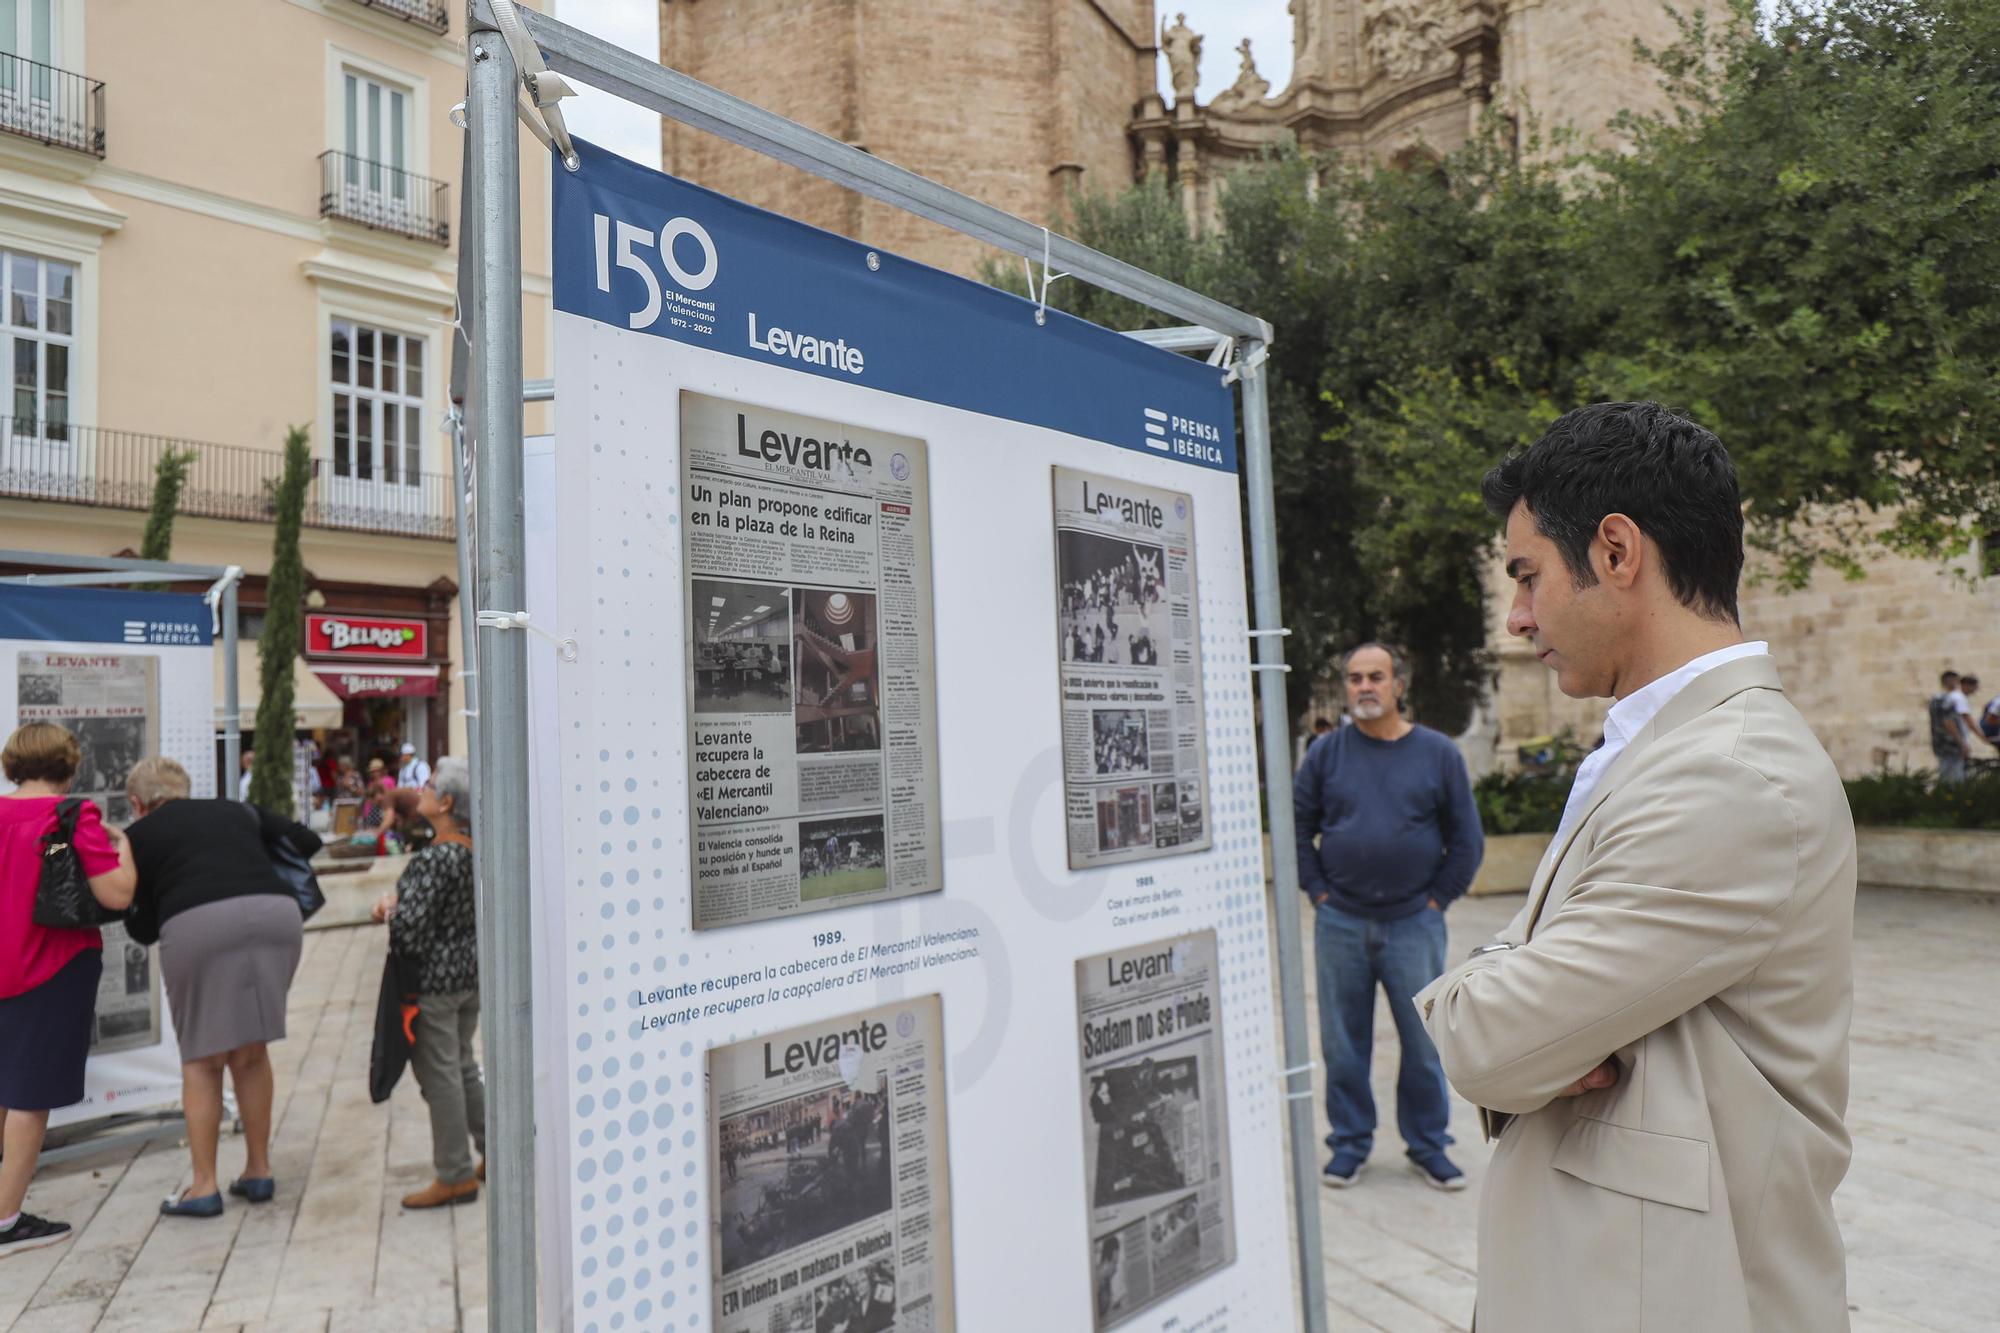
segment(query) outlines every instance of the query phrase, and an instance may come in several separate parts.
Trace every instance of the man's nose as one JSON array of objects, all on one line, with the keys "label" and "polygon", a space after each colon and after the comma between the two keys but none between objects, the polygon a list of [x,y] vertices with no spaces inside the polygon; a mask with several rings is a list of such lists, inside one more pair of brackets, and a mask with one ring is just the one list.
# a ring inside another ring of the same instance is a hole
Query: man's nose
[{"label": "man's nose", "polygon": [[1510,634],[1519,637],[1531,637],[1537,628],[1530,610],[1518,600],[1510,609],[1507,619],[1507,629]]}]

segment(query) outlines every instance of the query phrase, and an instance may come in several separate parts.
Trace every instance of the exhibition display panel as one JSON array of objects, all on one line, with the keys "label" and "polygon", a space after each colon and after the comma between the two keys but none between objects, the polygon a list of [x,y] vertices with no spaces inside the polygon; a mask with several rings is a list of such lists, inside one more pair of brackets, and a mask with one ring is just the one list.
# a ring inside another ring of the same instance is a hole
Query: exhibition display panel
[{"label": "exhibition display panel", "polygon": [[556,416],[554,442],[527,457],[529,617],[555,639],[532,648],[540,970],[540,1137],[552,1138],[543,1204],[573,1326],[748,1329],[1280,1328],[1294,1319],[1260,823],[1234,417],[1226,372],[725,198],[579,143],[580,170],[554,173]]},{"label": "exhibition display panel", "polygon": [[[0,582],[0,735],[33,720],[58,723],[77,737],[82,757],[69,793],[95,802],[107,826],[122,828],[133,820],[124,785],[133,765],[145,758],[167,755],[184,765],[197,792],[215,789],[213,693],[214,612],[202,596]],[[181,1095],[180,1055],[159,979],[156,950],[129,939],[122,923],[102,927],[103,961],[82,1102],[53,1111],[49,1123],[58,1126],[172,1105]]]}]

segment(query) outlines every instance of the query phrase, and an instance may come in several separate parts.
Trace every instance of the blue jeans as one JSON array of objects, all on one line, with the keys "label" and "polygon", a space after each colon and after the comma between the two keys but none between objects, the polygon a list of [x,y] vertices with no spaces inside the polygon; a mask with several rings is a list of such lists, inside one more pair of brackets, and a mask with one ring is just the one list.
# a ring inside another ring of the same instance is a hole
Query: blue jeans
[{"label": "blue jeans", "polygon": [[1442,1153],[1450,1140],[1448,1086],[1435,1048],[1420,1022],[1412,997],[1444,972],[1447,932],[1442,912],[1428,908],[1398,920],[1377,921],[1351,915],[1328,904],[1315,909],[1315,946],[1321,1042],[1325,1066],[1329,1148],[1368,1156],[1378,1119],[1370,1085],[1376,986],[1386,992],[1402,1050],[1397,1089],[1397,1124],[1411,1158],[1423,1159]]}]

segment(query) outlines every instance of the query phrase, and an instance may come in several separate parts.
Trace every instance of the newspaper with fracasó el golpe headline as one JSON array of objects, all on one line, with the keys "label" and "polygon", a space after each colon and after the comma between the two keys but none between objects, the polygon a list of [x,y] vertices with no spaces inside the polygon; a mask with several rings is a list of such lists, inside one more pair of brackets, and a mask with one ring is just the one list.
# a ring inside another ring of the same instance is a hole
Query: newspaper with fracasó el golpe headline
[{"label": "newspaper with fracas\u00f3 el golpe headline", "polygon": [[1069,866],[1080,869],[1205,849],[1213,842],[1207,821],[1206,738],[1191,496],[1059,466],[1053,469],[1063,767]]}]

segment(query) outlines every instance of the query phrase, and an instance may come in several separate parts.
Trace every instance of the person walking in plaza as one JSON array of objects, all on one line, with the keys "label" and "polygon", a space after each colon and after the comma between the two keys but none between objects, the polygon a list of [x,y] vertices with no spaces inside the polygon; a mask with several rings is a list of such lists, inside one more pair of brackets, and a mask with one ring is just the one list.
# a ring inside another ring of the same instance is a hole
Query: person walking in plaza
[{"label": "person walking in plaza", "polygon": [[1464,1172],[1448,1157],[1449,1096],[1443,1071],[1411,998],[1445,970],[1445,910],[1468,890],[1483,857],[1483,837],[1464,761],[1448,737],[1405,720],[1400,710],[1411,673],[1400,651],[1370,642],[1348,652],[1343,669],[1351,725],[1332,729],[1312,743],[1294,783],[1301,888],[1314,904],[1317,991],[1331,1155],[1321,1183],[1339,1189],[1355,1184],[1372,1149],[1377,1118],[1370,1080],[1377,986],[1385,992],[1401,1049],[1396,1094],[1398,1127],[1411,1162],[1429,1184],[1449,1192],[1465,1188]]},{"label": "person walking in plaza", "polygon": [[321,848],[321,839],[303,824],[239,802],[190,798],[190,776],[175,759],[158,757],[139,761],[127,776],[126,795],[138,817],[129,829],[139,884],[127,930],[138,943],[159,942],[162,975],[177,1038],[183,1074],[183,1105],[192,1173],[187,1189],[161,1204],[162,1215],[210,1219],[224,1212],[217,1163],[225,1070],[235,1090],[246,1155],[245,1168],[227,1191],[254,1204],[271,1201],[276,1191],[269,1153],[276,1086],[267,1044],[285,1039],[288,992],[303,950],[301,906],[271,864],[266,845],[282,839],[308,859]]},{"label": "person walking in plaza", "polygon": [[[469,770],[462,759],[441,757],[427,785],[406,803],[436,831],[432,844],[411,856],[394,893],[385,895],[374,907],[374,920],[389,922],[391,951],[417,965],[418,1006],[411,1063],[430,1114],[435,1180],[402,1200],[403,1207],[418,1209],[474,1202],[484,1176],[485,1094],[474,1042],[480,1007],[472,842],[466,812],[470,801]],[[482,1154],[476,1167],[471,1148]]]},{"label": "person walking in plaza", "polygon": [[1995,705],[2000,703],[2000,697],[1982,707],[1978,701],[1981,685],[1979,677],[1971,673],[1963,673],[1959,679],[1958,693],[1966,702],[1966,707],[1961,716],[1967,741],[1967,761],[1969,766],[1977,749],[1976,742],[1984,741],[2000,749],[2000,726],[1989,731],[1989,720],[1995,718],[1996,710]]},{"label": "person walking in plaza", "polygon": [[[57,830],[59,805],[81,760],[77,738],[55,723],[33,722],[16,729],[0,752],[0,770],[15,789],[0,798],[0,1258],[67,1240],[72,1226],[25,1212],[24,1203],[42,1146],[50,1110],[82,1101],[102,960],[99,930],[45,928],[32,921],[46,839]],[[93,898],[107,910],[122,910],[130,904],[135,880],[130,846],[122,833],[104,827],[97,806],[85,800],[78,806],[73,844]]]},{"label": "person walking in plaza", "polygon": [[419,790],[431,780],[432,767],[419,755],[415,745],[407,742],[400,747],[401,765],[396,780],[396,787],[400,789]]},{"label": "person walking in plaza", "polygon": [[1483,1333],[1601,1333],[1608,1329],[1839,1333],[1849,1327],[1845,1253],[1831,1198],[1850,1161],[1847,1105],[1856,839],[1839,773],[1784,691],[1765,643],[1744,641],[1737,608],[1745,521],[1733,462],[1714,434],[1654,403],[1599,403],[1562,416],[1536,443],[1487,475],[1484,499],[1505,524],[1506,571],[1517,584],[1508,622],[1571,698],[1611,697],[1605,745],[1582,764],[1525,906],[1498,937],[1419,995],[1419,1007],[1453,1085],[1478,1107],[1493,1149],[1481,1212],[1476,1320]]},{"label": "person walking in plaza", "polygon": [[1973,754],[1971,708],[1960,674],[1954,670],[1945,670],[1940,677],[1940,691],[1931,697],[1928,704],[1932,749],[1941,783],[1955,783],[1963,781],[1967,775],[1967,766]]}]

